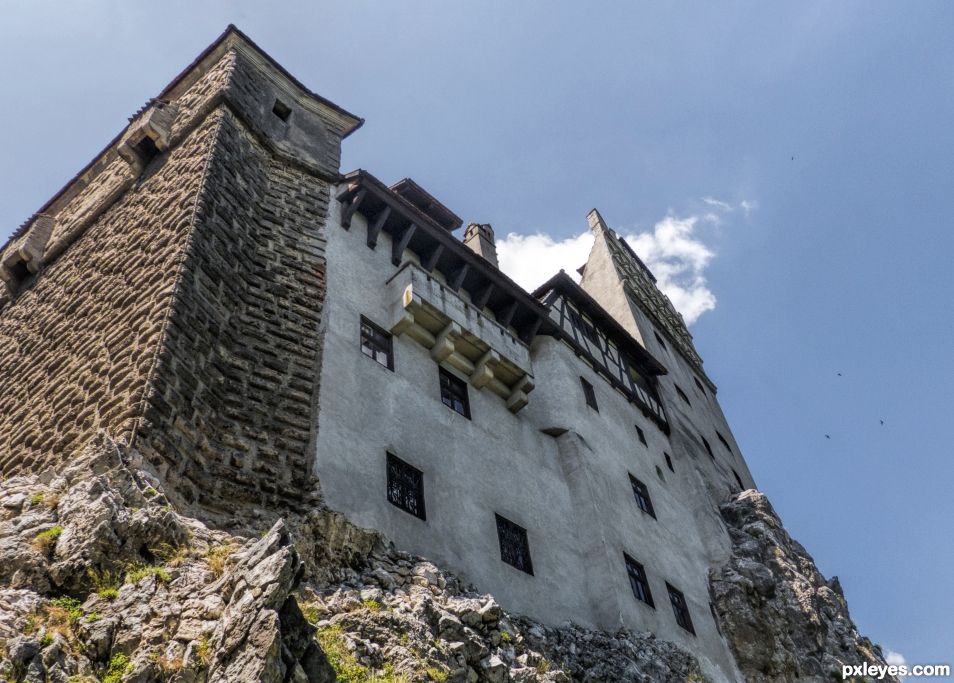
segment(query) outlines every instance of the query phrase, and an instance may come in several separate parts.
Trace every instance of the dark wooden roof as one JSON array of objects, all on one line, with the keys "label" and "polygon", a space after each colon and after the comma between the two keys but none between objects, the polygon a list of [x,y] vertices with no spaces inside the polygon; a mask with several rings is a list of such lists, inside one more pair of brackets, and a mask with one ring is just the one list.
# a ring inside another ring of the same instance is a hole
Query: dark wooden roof
[{"label": "dark wooden roof", "polygon": [[461,227],[463,220],[419,185],[412,178],[405,178],[390,186],[390,190],[400,195],[433,219],[440,225],[451,232]]},{"label": "dark wooden roof", "polygon": [[524,342],[529,344],[536,334],[559,335],[559,327],[551,319],[545,306],[501,271],[467,247],[432,216],[364,170],[359,169],[345,174],[337,198],[342,204],[342,226],[349,229],[354,212],[360,211],[366,218],[368,226],[367,243],[374,248],[382,231],[388,233],[392,241],[392,262],[399,265],[404,248],[410,249],[419,255],[423,268],[429,272],[436,270],[444,275],[450,289],[456,292],[462,288],[469,293],[474,306],[479,309],[486,307],[492,311],[500,324],[513,327]]}]

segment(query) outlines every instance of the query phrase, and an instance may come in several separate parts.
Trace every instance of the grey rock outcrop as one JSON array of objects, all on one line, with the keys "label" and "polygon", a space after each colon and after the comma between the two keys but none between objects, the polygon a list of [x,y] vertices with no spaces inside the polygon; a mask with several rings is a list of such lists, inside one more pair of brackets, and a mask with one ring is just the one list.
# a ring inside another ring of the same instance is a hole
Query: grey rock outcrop
[{"label": "grey rock outcrop", "polygon": [[720,507],[733,543],[733,554],[728,563],[717,571],[710,572],[710,592],[724,633],[733,649],[738,665],[748,681],[780,683],[841,680],[842,665],[885,664],[881,649],[859,633],[851,619],[837,578],[827,581],[805,549],[787,533],[766,496],[758,491],[748,489]]}]

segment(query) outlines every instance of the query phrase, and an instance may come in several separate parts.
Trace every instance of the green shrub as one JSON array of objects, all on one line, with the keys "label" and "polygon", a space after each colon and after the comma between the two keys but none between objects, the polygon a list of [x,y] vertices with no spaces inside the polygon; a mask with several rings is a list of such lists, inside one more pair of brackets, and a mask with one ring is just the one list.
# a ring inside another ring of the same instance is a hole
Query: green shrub
[{"label": "green shrub", "polygon": [[132,669],[132,665],[128,657],[123,654],[114,654],[109,662],[101,683],[121,683],[122,677]]},{"label": "green shrub", "polygon": [[141,580],[147,576],[154,575],[160,583],[169,583],[171,580],[171,575],[168,570],[162,567],[149,565],[151,566],[142,566],[134,568],[127,572],[126,579],[126,583],[136,584]]}]

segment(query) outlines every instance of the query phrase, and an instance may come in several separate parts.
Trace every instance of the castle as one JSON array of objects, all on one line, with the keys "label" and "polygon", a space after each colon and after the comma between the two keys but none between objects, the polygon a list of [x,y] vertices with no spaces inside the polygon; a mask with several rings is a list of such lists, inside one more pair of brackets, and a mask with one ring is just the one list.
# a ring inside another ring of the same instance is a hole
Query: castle
[{"label": "castle", "polygon": [[710,603],[708,571],[728,558],[732,544],[717,510],[720,502],[754,483],[684,323],[639,257],[594,209],[587,218],[595,240],[578,282],[561,272],[529,294],[498,269],[492,227],[474,222],[457,239],[462,220],[410,178],[388,186],[365,170],[339,172],[341,143],[363,120],[309,90],[232,26],[137,114],[114,140],[16,232],[0,252],[0,470],[5,475],[57,467],[102,430],[141,453],[179,505],[222,523],[237,509],[302,510],[312,503],[316,479],[327,504],[358,524],[385,532],[399,547],[432,558],[497,596],[505,607],[555,624],[567,619],[597,628],[648,630],[693,652],[715,681],[741,678]]}]

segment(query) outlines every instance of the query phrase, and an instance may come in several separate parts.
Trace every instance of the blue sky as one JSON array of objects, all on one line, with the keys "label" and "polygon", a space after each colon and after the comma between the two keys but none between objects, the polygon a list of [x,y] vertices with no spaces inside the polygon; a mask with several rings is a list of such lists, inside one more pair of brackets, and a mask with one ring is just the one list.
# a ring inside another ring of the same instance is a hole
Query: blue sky
[{"label": "blue sky", "polygon": [[[670,277],[671,290],[698,318],[691,327],[731,425],[761,488],[769,494],[791,533],[809,549],[825,574],[841,576],[853,616],[864,633],[915,663],[950,662],[954,651],[952,410],[954,406],[952,224],[954,173],[954,4],[937,2],[510,3],[282,3],[270,9],[247,3],[0,2],[0,240],[4,238],[92,157],[140,107],[232,21],[313,89],[368,120],[345,144],[343,168],[365,167],[387,182],[411,175],[466,220],[491,222],[509,255],[533,254],[541,264],[578,264],[585,260],[585,213],[595,205],[620,233],[635,235]],[[536,273],[516,273],[531,285]]]}]

